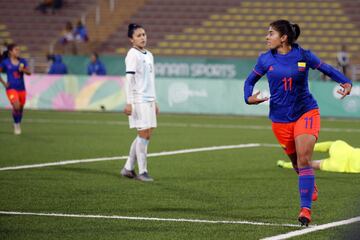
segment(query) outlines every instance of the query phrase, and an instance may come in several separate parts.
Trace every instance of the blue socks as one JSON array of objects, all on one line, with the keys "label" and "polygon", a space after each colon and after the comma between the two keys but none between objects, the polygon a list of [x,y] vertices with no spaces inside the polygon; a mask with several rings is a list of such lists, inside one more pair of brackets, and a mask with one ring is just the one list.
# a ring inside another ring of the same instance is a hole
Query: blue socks
[{"label": "blue socks", "polygon": [[299,168],[299,189],[301,204],[301,208],[306,208],[311,209],[312,201],[312,196],[314,189],[315,178],[313,169],[309,166],[310,167]]},{"label": "blue socks", "polygon": [[23,112],[24,111],[18,110],[13,110],[12,113],[13,118],[14,122],[14,123],[18,124],[16,123],[21,123]]}]

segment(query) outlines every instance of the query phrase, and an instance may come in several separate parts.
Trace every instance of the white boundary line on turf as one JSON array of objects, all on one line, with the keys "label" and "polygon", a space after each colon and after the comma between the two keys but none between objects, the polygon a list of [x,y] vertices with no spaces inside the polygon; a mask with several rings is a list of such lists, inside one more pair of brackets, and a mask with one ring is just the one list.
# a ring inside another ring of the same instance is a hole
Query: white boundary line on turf
[{"label": "white boundary line on turf", "polygon": [[75,214],[51,213],[44,213],[24,212],[4,211],[0,211],[0,214],[7,215],[21,215],[36,216],[59,217],[85,218],[111,219],[132,220],[156,221],[171,222],[181,222],[200,223],[223,224],[239,224],[254,225],[267,226],[290,227],[295,227],[299,228],[301,225],[289,224],[277,224],[273,223],[259,222],[228,220],[211,220],[201,219],[169,218],[145,217],[126,216],[110,215],[97,215]]},{"label": "white boundary line on turf", "polygon": [[325,224],[319,225],[312,227],[290,232],[285,234],[278,235],[271,237],[261,239],[263,240],[278,240],[287,239],[293,237],[302,235],[317,231],[323,230],[339,226],[351,224],[356,222],[360,222],[360,216],[349,219]]},{"label": "white boundary line on turf", "polygon": [[[151,157],[164,156],[173,155],[189,153],[220,150],[232,149],[247,148],[264,146],[265,147],[280,147],[276,144],[269,144],[251,143],[248,144],[231,145],[217,146],[207,147],[188,149],[169,151],[154,153],[149,153],[147,157]],[[16,166],[4,167],[0,168],[0,171],[14,170],[34,168],[39,168],[52,166],[56,166],[72,164],[83,163],[95,162],[104,161],[109,161],[116,160],[127,159],[128,156],[116,156],[114,157],[109,157],[97,158],[87,159],[71,160],[67,160],[56,162],[45,163],[39,164],[24,165]]]},{"label": "white boundary line on turf", "polygon": [[[188,123],[190,124],[184,123],[168,123],[165,122],[157,124],[159,125],[167,127],[180,127],[203,128],[209,128],[232,129],[241,129],[264,130],[271,130],[271,126],[253,125],[244,125],[238,124],[240,125],[230,124],[204,124]],[[85,124],[96,125],[100,124],[115,125],[128,125],[128,122],[124,121],[108,121],[86,120],[65,120],[67,119],[60,120],[38,119],[26,119],[26,123],[49,123],[72,124]],[[360,129],[354,128],[321,128],[321,131],[330,132],[360,132]],[[7,119],[3,119],[3,117],[0,121],[3,122],[10,122],[13,120]]]}]

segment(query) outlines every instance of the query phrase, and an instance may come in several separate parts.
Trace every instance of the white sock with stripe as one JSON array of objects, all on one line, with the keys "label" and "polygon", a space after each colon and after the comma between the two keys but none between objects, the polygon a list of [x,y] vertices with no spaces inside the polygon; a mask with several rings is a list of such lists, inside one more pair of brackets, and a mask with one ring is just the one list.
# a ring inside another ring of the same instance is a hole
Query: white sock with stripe
[{"label": "white sock with stripe", "polygon": [[149,141],[149,140],[139,137],[137,137],[136,146],[136,156],[138,164],[139,170],[139,174],[141,174],[145,172],[147,172],[147,149]]},{"label": "white sock with stripe", "polygon": [[137,136],[132,143],[130,149],[129,156],[126,162],[124,168],[125,166],[125,169],[129,170],[131,170],[129,171],[134,170],[135,166],[136,158],[136,148]]}]

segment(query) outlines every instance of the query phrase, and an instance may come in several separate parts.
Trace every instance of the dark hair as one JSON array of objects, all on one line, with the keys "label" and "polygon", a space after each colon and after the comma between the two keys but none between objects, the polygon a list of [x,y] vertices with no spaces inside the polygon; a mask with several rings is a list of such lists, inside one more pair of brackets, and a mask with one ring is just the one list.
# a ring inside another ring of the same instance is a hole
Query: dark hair
[{"label": "dark hair", "polygon": [[131,38],[132,38],[133,35],[136,29],[140,28],[144,28],[142,26],[135,23],[130,23],[128,26],[128,37]]},{"label": "dark hair", "polygon": [[73,25],[71,21],[67,21],[65,24],[65,30],[72,31],[73,29]]},{"label": "dark hair", "polygon": [[78,20],[77,25],[77,27],[83,27],[84,25],[82,21],[83,20]]},{"label": "dark hair", "polygon": [[51,53],[48,53],[46,56],[47,61],[54,61],[55,59],[55,54]]},{"label": "dark hair", "polygon": [[281,19],[273,22],[269,25],[275,29],[275,30],[279,32],[281,36],[286,35],[287,35],[288,39],[288,43],[291,45],[296,42],[296,41],[300,35],[300,28],[298,24],[294,24],[286,20]]},{"label": "dark hair", "polygon": [[6,51],[4,51],[1,57],[2,60],[8,58],[9,58],[10,53],[16,46],[17,48],[17,44],[13,43],[9,44],[5,47],[7,48]]},{"label": "dark hair", "polygon": [[92,55],[95,56],[96,60],[97,58],[98,60],[99,56],[97,52],[92,52]]}]

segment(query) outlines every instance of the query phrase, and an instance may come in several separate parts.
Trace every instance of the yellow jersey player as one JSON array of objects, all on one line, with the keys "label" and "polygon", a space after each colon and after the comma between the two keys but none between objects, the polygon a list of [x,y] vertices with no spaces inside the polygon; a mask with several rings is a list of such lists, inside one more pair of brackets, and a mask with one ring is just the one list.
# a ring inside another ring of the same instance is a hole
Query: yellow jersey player
[{"label": "yellow jersey player", "polygon": [[[336,141],[328,141],[315,144],[314,151],[319,152],[329,152],[329,158],[324,159],[320,160],[316,160],[312,161],[312,168],[325,171],[335,172],[348,173],[360,173],[360,148],[354,148],[344,141],[340,140]],[[280,160],[276,163],[279,167],[288,168],[292,168],[292,163]]]}]

